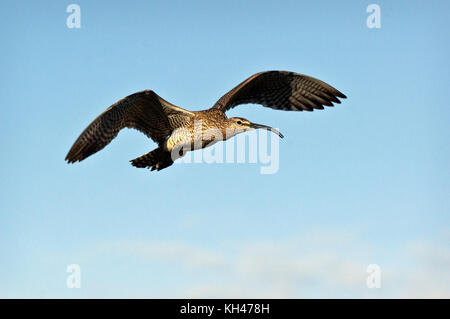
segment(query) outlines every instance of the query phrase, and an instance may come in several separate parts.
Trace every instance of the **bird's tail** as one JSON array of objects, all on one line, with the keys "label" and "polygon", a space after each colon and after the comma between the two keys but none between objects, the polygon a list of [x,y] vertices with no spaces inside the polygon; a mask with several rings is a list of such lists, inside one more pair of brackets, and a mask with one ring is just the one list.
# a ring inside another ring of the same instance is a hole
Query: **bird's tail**
[{"label": "bird's tail", "polygon": [[133,166],[140,168],[149,168],[153,171],[155,169],[159,171],[172,165],[173,161],[171,157],[171,153],[161,148],[157,148],[150,152],[141,156],[130,161]]}]

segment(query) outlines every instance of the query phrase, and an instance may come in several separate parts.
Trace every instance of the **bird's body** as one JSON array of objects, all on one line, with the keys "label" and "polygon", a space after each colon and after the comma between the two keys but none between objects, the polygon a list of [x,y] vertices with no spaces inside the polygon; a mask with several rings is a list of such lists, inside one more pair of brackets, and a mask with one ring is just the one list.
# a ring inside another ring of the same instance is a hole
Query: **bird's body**
[{"label": "bird's body", "polygon": [[[200,149],[205,147],[220,140],[220,136],[225,136],[226,128],[224,124],[228,119],[223,111],[215,109],[210,109],[208,110],[193,112],[195,114],[187,124],[180,127],[175,130],[166,141],[165,147],[168,151],[172,151],[176,147],[183,147],[190,148],[193,150]],[[211,135],[206,134],[206,131],[210,128],[217,128],[221,134]]]},{"label": "bird's body", "polygon": [[268,126],[252,123],[246,119],[237,117],[228,118],[224,112],[240,104],[253,103],[276,109],[296,111],[313,111],[313,109],[324,109],[323,105],[331,106],[335,103],[340,103],[337,97],[346,98],[341,92],[321,81],[305,75],[284,71],[269,71],[255,74],[224,95],[212,108],[201,111],[190,111],[174,105],[166,101],[150,90],[141,91],[118,101],[97,117],[82,133],[76,141],[67,155],[66,160],[70,163],[80,161],[102,149],[115,137],[122,128],[134,128],[144,133],[158,144],[158,148],[131,161],[133,166],[160,170],[169,166],[178,158],[183,156],[186,152],[207,147],[219,141],[228,139],[237,134],[250,130],[260,128],[270,130],[282,137],[281,133]]}]

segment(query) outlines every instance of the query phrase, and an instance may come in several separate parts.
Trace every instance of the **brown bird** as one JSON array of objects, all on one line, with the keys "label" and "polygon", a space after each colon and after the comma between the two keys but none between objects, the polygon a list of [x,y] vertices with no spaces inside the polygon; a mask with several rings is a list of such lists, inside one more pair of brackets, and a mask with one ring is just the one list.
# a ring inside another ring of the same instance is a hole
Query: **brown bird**
[{"label": "brown bird", "polygon": [[220,140],[226,140],[237,134],[250,130],[261,128],[274,132],[282,138],[282,134],[270,126],[252,123],[246,119],[238,117],[229,118],[225,115],[226,111],[240,104],[259,104],[274,109],[292,111],[311,111],[333,105],[333,103],[341,103],[338,98],[347,98],[341,92],[324,82],[309,76],[286,71],[269,71],[258,73],[250,77],[238,85],[219,99],[212,108],[201,111],[190,111],[174,105],[166,101],[151,90],[147,90],[135,93],[117,101],[96,118],[81,134],[71,148],[65,159],[70,163],[81,161],[102,149],[112,141],[122,128],[131,128],[139,130],[158,144],[158,148],[131,161],[132,165],[136,167],[146,167],[152,170],[160,170],[170,166],[178,158],[183,156],[188,151],[207,147]]}]

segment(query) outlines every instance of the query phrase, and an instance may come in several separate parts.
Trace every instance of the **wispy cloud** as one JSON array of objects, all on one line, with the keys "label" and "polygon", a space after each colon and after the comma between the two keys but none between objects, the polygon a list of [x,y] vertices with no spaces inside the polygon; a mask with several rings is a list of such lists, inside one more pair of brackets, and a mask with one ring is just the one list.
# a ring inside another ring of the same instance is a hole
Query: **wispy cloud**
[{"label": "wispy cloud", "polygon": [[[146,260],[157,261],[178,266],[186,281],[182,288],[173,286],[174,297],[219,298],[298,298],[321,297],[395,298],[400,297],[450,297],[450,247],[427,242],[413,242],[389,254],[396,256],[394,260],[386,260],[380,261],[382,284],[381,289],[369,289],[366,285],[366,268],[371,263],[377,263],[377,256],[383,255],[359,239],[342,234],[329,232],[313,232],[306,236],[273,241],[237,243],[231,244],[222,251],[207,249],[199,245],[176,242],[156,242],[134,241],[109,245],[115,252],[128,254]],[[201,272],[205,277],[189,276],[193,272]]]},{"label": "wispy cloud", "polygon": [[113,244],[109,247],[112,248],[117,252],[119,252],[134,255],[141,258],[164,262],[175,263],[183,267],[190,269],[209,267],[219,267],[225,263],[224,257],[217,253],[181,242],[172,242],[168,241],[164,242],[136,241],[130,241]]}]

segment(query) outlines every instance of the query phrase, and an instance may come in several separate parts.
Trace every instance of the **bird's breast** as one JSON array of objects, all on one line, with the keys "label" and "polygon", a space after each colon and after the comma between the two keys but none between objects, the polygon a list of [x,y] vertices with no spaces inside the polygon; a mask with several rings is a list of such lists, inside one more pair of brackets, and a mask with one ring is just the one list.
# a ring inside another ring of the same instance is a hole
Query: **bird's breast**
[{"label": "bird's breast", "polygon": [[191,150],[201,149],[205,147],[210,146],[217,142],[225,139],[221,130],[214,127],[188,127],[186,128],[179,128],[173,131],[173,132],[166,142],[165,147],[170,152],[176,148],[178,149],[183,148],[188,151]]}]

